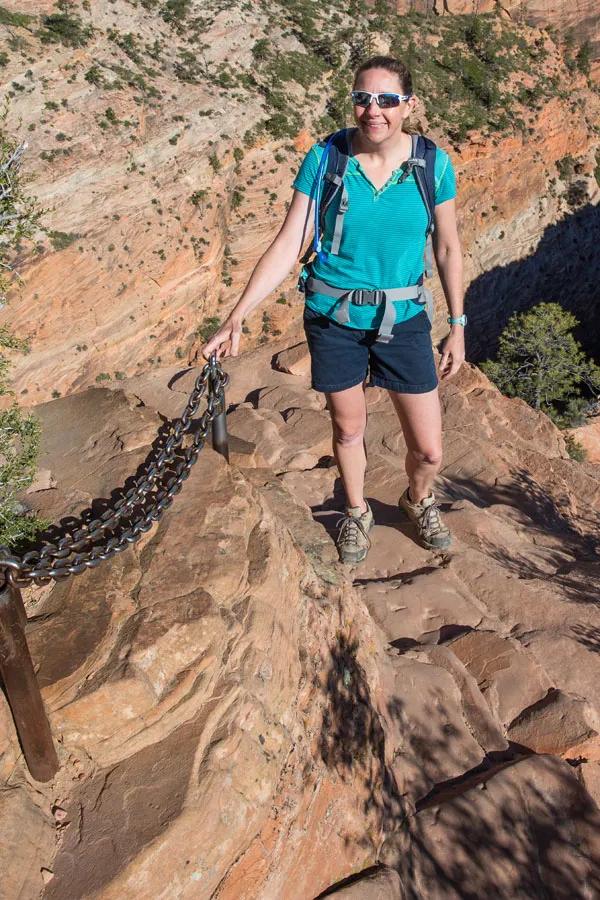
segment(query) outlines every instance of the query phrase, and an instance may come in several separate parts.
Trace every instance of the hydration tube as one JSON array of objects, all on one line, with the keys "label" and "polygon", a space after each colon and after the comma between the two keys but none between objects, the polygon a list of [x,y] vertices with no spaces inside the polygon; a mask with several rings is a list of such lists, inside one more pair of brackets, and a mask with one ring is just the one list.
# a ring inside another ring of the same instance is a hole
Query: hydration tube
[{"label": "hydration tube", "polygon": [[320,210],[321,188],[330,148],[334,140],[340,132],[339,130],[330,137],[324,149],[317,172],[316,181],[317,187],[315,201],[313,251],[319,260],[323,262],[328,257],[324,250],[323,252],[320,234]]}]

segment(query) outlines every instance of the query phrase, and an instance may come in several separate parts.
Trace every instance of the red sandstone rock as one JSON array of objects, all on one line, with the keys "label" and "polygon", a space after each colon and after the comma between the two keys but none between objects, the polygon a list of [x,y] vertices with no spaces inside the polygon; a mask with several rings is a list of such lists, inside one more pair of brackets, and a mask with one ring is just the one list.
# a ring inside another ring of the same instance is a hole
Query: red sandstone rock
[{"label": "red sandstone rock", "polygon": [[381,866],[374,871],[359,877],[350,884],[332,892],[332,896],[337,897],[341,900],[403,900],[406,896],[401,884],[400,879],[396,871],[385,866]]},{"label": "red sandstone rock", "polygon": [[[506,726],[510,725],[525,706],[532,706],[544,697],[551,686],[551,681],[540,665],[536,664],[517,641],[501,637],[497,633],[475,630],[454,640],[450,646],[451,650],[464,664],[479,686],[496,718]],[[537,752],[556,752],[555,748],[549,749],[536,746]],[[510,732],[512,740],[519,739]]]},{"label": "red sandstone rock", "polygon": [[[278,476],[262,468],[230,469],[207,448],[165,519],[139,545],[101,568],[37,594],[29,639],[64,764],[54,785],[24,793],[65,811],[56,859],[37,846],[24,851],[50,873],[45,899],[62,896],[111,900],[177,891],[181,897],[210,897],[218,883],[221,900],[290,900],[313,896],[382,860],[397,867],[404,889],[457,898],[442,878],[433,882],[428,858],[452,874],[452,883],[513,900],[519,878],[541,897],[535,853],[547,832],[559,849],[559,869],[593,888],[595,859],[590,845],[595,809],[563,770],[520,762],[471,788],[468,773],[507,755],[502,726],[517,743],[578,758],[592,790],[599,676],[598,615],[592,592],[599,568],[588,541],[595,532],[600,495],[596,470],[566,459],[554,428],[520,403],[502,398],[469,367],[443,393],[448,461],[438,488],[455,541],[451,552],[438,556],[419,546],[395,504],[406,479],[397,424],[384,393],[371,391],[368,488],[376,518],[372,551],[353,574],[361,591],[352,590],[327,531],[336,515],[336,469],[288,472]],[[135,395],[99,390],[44,406],[44,464],[57,474],[57,489],[30,495],[53,519],[109,494],[143,459],[161,418],[153,408],[136,405]],[[267,347],[249,357],[261,408],[253,409],[242,357],[233,367],[231,394],[242,404],[230,420],[252,422],[257,446],[269,431],[281,453],[307,454],[299,437],[330,425],[303,381],[270,368],[271,350]],[[137,390],[160,411],[176,407],[196,375],[192,372],[155,392],[149,380]],[[13,780],[23,771],[8,719],[1,770]],[[473,849],[474,871],[463,859],[463,835],[471,848],[481,833],[498,854],[487,868]],[[293,413],[269,407],[268,396],[280,407],[292,382],[296,396]],[[585,854],[571,858],[565,828],[577,835]],[[558,692],[559,703],[539,704],[538,693],[549,684]],[[548,807],[560,802],[565,818],[548,826]],[[401,862],[413,858],[419,889]],[[507,838],[503,814],[512,816],[519,811]],[[83,477],[72,461],[78,447]],[[514,829],[523,852],[510,843]]]},{"label": "red sandstone rock", "polygon": [[587,421],[584,425],[569,432],[577,442],[581,443],[587,455],[587,460],[589,463],[596,464],[600,463],[600,420],[596,417]]},{"label": "red sandstone rock", "polygon": [[275,358],[275,367],[281,371],[296,375],[308,376],[310,373],[310,357],[306,343],[301,343],[277,354]]}]

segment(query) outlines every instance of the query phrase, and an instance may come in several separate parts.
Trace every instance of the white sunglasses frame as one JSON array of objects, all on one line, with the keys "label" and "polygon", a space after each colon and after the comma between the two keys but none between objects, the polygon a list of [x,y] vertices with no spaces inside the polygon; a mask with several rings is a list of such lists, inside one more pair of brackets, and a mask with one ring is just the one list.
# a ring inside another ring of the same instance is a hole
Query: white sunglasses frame
[{"label": "white sunglasses frame", "polygon": [[[413,94],[406,94],[402,95],[389,91],[378,92],[376,93],[364,90],[353,90],[351,93],[351,99],[354,106],[361,106],[361,108],[368,108],[375,98],[378,108],[396,108],[394,107],[381,107],[379,103],[379,96],[393,96],[399,99],[398,105],[409,100],[413,97]],[[354,95],[360,93],[368,94],[370,98],[368,105],[358,104],[354,103]]]}]

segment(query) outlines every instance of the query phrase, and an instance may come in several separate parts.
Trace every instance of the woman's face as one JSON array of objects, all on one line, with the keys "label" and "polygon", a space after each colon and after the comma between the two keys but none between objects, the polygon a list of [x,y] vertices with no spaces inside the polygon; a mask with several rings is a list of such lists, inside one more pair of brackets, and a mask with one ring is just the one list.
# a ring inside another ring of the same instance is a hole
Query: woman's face
[{"label": "woman's face", "polygon": [[[414,98],[408,101],[404,101],[397,107],[381,109],[374,98],[368,107],[353,106],[355,121],[362,136],[370,143],[379,145],[393,136],[401,129],[403,120],[409,115],[415,103]],[[404,95],[403,87],[397,75],[384,69],[370,69],[360,74],[353,90],[364,90],[374,93],[389,92]]]}]

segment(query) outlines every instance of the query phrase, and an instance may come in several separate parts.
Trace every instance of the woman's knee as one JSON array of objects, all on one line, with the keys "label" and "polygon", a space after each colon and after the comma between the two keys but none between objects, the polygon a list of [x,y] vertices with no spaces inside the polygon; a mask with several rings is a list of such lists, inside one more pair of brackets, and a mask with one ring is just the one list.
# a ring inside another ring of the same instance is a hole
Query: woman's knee
[{"label": "woman's knee", "polygon": [[351,446],[363,444],[366,425],[366,419],[361,419],[353,421],[344,420],[339,422],[332,418],[332,424],[334,440],[336,444],[343,446]]},{"label": "woman's knee", "polygon": [[442,447],[433,445],[427,448],[409,448],[408,452],[416,463],[420,465],[439,466],[442,461]]}]

